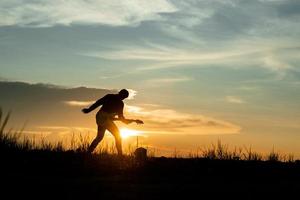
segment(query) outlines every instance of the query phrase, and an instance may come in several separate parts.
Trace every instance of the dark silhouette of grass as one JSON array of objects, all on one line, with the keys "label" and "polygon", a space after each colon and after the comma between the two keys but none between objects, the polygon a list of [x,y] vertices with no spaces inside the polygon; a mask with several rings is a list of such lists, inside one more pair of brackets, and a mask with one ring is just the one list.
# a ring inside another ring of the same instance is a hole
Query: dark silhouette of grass
[{"label": "dark silhouette of grass", "polygon": [[300,162],[294,159],[292,155],[281,155],[273,149],[269,154],[264,156],[250,148],[236,148],[231,150],[220,141],[209,147],[200,149],[197,153],[190,153],[188,157],[182,158],[176,149],[172,158],[151,156],[143,163],[137,162],[131,152],[122,157],[117,156],[114,149],[109,146],[103,146],[94,154],[86,153],[89,142],[88,138],[81,135],[77,138],[72,137],[70,148],[66,148],[60,143],[53,144],[43,140],[39,143],[32,139],[21,137],[23,131],[15,132],[5,130],[10,114],[4,115],[0,109],[0,161],[2,196],[9,195],[10,198],[48,199],[85,199],[89,198],[110,199],[187,199],[191,198],[204,199],[217,199],[221,198],[242,199],[249,199],[281,197],[286,199],[297,193],[300,188]]}]

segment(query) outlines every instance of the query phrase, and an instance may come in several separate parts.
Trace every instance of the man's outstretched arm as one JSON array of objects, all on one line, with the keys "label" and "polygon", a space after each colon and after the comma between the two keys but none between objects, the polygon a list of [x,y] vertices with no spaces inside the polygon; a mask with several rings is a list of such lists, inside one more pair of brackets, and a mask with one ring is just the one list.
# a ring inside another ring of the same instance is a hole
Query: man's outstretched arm
[{"label": "man's outstretched arm", "polygon": [[119,120],[126,124],[128,124],[132,122],[132,119],[126,119],[123,114],[124,113],[120,113],[119,115],[118,113],[118,118],[115,120]]},{"label": "man's outstretched arm", "polygon": [[104,97],[98,100],[88,108],[86,108],[82,109],[83,114],[84,113],[88,113],[92,111],[101,105],[103,105],[104,101],[104,98],[106,97]]},{"label": "man's outstretched arm", "polygon": [[115,118],[115,120],[119,120],[126,124],[129,124],[131,120],[130,119],[126,119],[124,116],[123,112],[124,104],[120,110],[119,110],[118,114],[118,118]]},{"label": "man's outstretched arm", "polygon": [[127,119],[122,115],[118,115],[118,118],[114,118],[113,120],[117,120],[121,121],[126,124],[131,124],[129,123],[136,122],[138,124],[143,124],[145,123],[141,120],[137,119]]},{"label": "man's outstretched arm", "polygon": [[138,124],[143,124],[143,121],[140,120],[128,119],[125,118],[123,112],[123,107],[122,109],[118,114],[118,118],[114,118],[113,120],[119,120],[126,124],[131,124],[129,123],[136,122]]}]

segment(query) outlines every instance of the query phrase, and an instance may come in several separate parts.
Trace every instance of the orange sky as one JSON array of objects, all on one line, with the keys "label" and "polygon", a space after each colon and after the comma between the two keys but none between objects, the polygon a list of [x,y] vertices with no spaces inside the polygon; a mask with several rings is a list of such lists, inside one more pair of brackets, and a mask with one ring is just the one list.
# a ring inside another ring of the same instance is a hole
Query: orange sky
[{"label": "orange sky", "polygon": [[[139,93],[131,90],[132,97],[125,101],[125,107],[124,114],[129,118],[144,120],[145,124],[141,125],[134,124],[126,125],[120,122],[116,122],[120,129],[124,129],[131,130],[131,136],[124,138],[124,148],[132,147],[136,146],[136,135],[139,135],[139,145],[149,148],[150,151],[155,151],[156,155],[173,155],[175,150],[182,155],[186,155],[191,152],[196,152],[200,149],[217,143],[218,140],[232,149],[239,147],[246,149],[251,147],[252,149],[260,152],[267,153],[274,149],[284,154],[293,154],[297,157],[299,157],[300,148],[298,144],[299,135],[291,133],[287,134],[276,131],[276,127],[283,125],[273,120],[273,124],[267,124],[267,119],[252,120],[242,125],[232,120],[224,120],[224,118],[217,115],[200,114],[181,111],[157,104],[139,103],[138,99]],[[90,141],[96,134],[96,130],[95,115],[98,109],[85,116],[81,111],[81,109],[90,105],[97,99],[107,93],[114,93],[117,91],[104,90],[92,88],[71,88],[49,85],[6,82],[2,82],[2,91],[5,92],[7,87],[11,91],[1,101],[5,108],[11,108],[12,112],[12,116],[8,125],[18,131],[26,123],[24,133],[39,139],[41,136],[48,141],[52,142],[63,141],[66,145],[70,144],[72,136],[79,138],[80,134],[88,136]],[[111,134],[108,131],[101,147],[105,146],[113,142]],[[247,130],[247,126],[258,127],[258,129]],[[268,127],[265,131],[262,127]],[[22,99],[22,101],[14,101],[17,100]],[[294,124],[296,128],[299,125]]]}]

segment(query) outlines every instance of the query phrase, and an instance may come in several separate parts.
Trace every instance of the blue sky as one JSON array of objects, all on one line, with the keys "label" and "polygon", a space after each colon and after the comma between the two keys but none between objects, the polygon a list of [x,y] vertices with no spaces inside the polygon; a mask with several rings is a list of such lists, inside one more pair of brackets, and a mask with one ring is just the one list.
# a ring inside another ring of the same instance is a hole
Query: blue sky
[{"label": "blue sky", "polygon": [[[300,104],[300,72],[299,67],[300,39],[300,2],[295,0],[205,0],[169,1],[165,0],[147,1],[117,1],[51,0],[37,1],[5,0],[0,2],[0,76],[3,81],[21,81],[31,83],[48,83],[70,87],[82,86],[111,89],[130,88],[138,92],[135,98],[127,103],[152,110],[153,115],[159,110],[165,115],[172,115],[187,120],[191,117],[206,120],[212,118],[232,125],[231,130],[217,130],[221,138],[230,132],[235,135],[245,135],[238,143],[245,144],[251,137],[254,144],[263,139],[272,141],[264,147],[276,145],[286,150],[289,142],[299,138]],[[185,127],[181,132],[186,134],[197,133],[210,135],[210,130],[202,128],[198,121]],[[161,109],[154,109],[150,105],[158,105]],[[300,151],[294,146],[293,151]]]}]

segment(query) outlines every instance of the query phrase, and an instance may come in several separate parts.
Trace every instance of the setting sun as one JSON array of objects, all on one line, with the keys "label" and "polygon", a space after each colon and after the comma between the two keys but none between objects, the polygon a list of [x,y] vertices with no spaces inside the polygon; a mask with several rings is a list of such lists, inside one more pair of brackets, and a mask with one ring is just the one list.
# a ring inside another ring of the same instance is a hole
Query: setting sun
[{"label": "setting sun", "polygon": [[140,135],[141,131],[134,130],[125,128],[123,128],[120,130],[121,136],[123,139],[127,138],[131,136],[136,136]]}]

